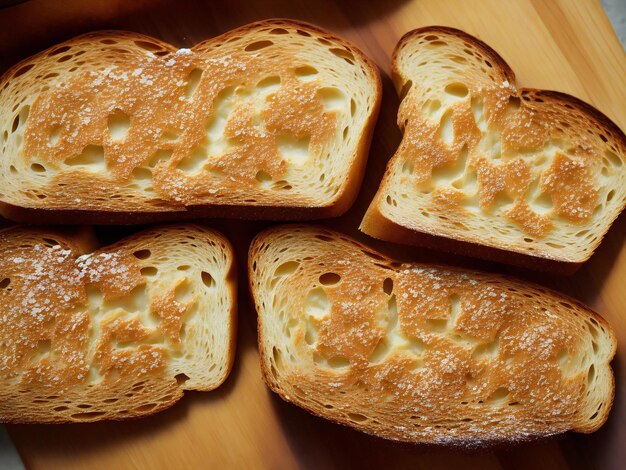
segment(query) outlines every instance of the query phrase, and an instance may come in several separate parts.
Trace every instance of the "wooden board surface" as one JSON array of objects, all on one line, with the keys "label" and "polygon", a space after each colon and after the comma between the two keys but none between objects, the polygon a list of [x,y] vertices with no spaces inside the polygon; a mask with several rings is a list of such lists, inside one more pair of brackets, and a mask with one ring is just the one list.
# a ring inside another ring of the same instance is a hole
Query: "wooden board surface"
[{"label": "wooden board surface", "polygon": [[[529,1],[407,0],[302,0],[212,1],[107,0],[81,1],[35,0],[0,12],[0,66],[2,70],[15,61],[73,35],[101,28],[131,29],[152,35],[183,47],[251,21],[272,17],[292,17],[312,22],[347,37],[377,62],[383,74],[384,96],[362,191],[356,204],[343,218],[323,222],[365,239],[355,230],[401,137],[395,123],[398,100],[388,77],[391,50],[401,36],[415,27],[436,24],[458,27],[483,39],[502,55],[517,73],[519,85],[553,89],[570,93],[598,107],[621,127],[626,128],[626,57],[599,3],[591,0]],[[256,315],[248,300],[247,279],[241,276],[238,346],[235,368],[224,386],[211,393],[188,393],[176,406],[155,416],[131,422],[43,426],[9,426],[10,433],[26,465],[32,468],[273,468],[346,468],[503,469],[623,468],[626,463],[626,348],[620,348],[613,364],[617,380],[616,402],[607,424],[594,435],[573,434],[526,444],[488,449],[459,450],[397,444],[381,440],[320,420],[281,400],[266,389],[261,378],[256,345]],[[624,241],[626,216],[619,217],[595,256],[574,276],[561,279],[415,249],[407,249],[371,242],[381,250],[419,260],[436,260],[513,273],[578,297],[604,315],[614,326],[621,344],[626,345],[626,255]],[[248,241],[268,223],[218,221],[209,223],[223,229],[238,249],[240,266],[244,266]],[[100,230],[102,235],[121,234],[121,229],[111,228]]]}]

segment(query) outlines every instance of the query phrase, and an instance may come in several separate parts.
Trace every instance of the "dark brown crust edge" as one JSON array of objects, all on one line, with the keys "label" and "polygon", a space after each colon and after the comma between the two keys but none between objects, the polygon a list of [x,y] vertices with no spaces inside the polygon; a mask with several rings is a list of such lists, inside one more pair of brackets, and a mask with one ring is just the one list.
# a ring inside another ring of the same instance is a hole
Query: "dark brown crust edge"
[{"label": "dark brown crust edge", "polygon": [[[81,424],[97,422],[114,422],[135,420],[151,416],[172,407],[185,396],[185,392],[190,391],[208,392],[219,388],[228,378],[232,369],[236,352],[236,345],[238,321],[237,286],[237,266],[235,254],[232,244],[219,230],[196,224],[177,224],[161,226],[140,231],[112,244],[94,248],[97,249],[111,247],[119,244],[123,245],[127,240],[173,226],[188,227],[192,228],[196,227],[209,232],[223,243],[227,250],[229,262],[226,273],[225,279],[232,301],[229,316],[230,323],[227,365],[223,376],[219,382],[214,386],[203,388],[190,389],[178,388],[179,393],[170,401],[162,404],[152,409],[148,412],[142,412],[130,413],[124,416],[115,415],[103,419],[99,418],[88,420],[75,421],[66,419],[57,419],[52,416],[50,420],[42,421],[37,421],[16,419],[0,420],[1,424]],[[81,243],[81,241],[65,234],[59,232],[54,228],[48,229],[46,226],[45,230],[64,238],[70,239],[75,243]],[[11,230],[11,226],[6,229],[0,230],[0,234],[5,230]]]},{"label": "dark brown crust edge", "polygon": [[[626,203],[612,215],[611,222],[605,232],[601,234],[594,250],[579,260],[554,259],[528,253],[524,253],[453,238],[440,234],[433,234],[410,229],[391,220],[382,215],[377,206],[377,196],[375,196],[362,221],[359,229],[372,237],[401,244],[419,246],[452,253],[499,262],[545,272],[563,275],[573,275],[593,254],[610,228],[612,223],[626,207]],[[505,60],[491,47],[479,39],[461,30],[443,26],[428,26],[409,31],[400,40],[396,46],[392,55],[392,68],[394,84],[399,93],[404,81],[398,69],[398,56],[404,44],[411,40],[416,36],[427,33],[441,33],[454,36],[473,44],[494,61],[511,82],[515,84],[515,74]],[[574,96],[557,91],[528,88],[518,88],[520,95],[531,94],[570,105],[581,112],[605,130],[626,149],[626,135],[613,121],[596,108]]]},{"label": "dark brown crust edge", "polygon": [[[257,314],[257,335],[259,358],[263,379],[267,387],[287,402],[295,405],[318,417],[372,436],[396,442],[403,442],[430,446],[467,447],[485,446],[494,447],[498,445],[533,441],[546,438],[550,436],[567,432],[574,432],[586,434],[594,432],[604,425],[614,404],[615,390],[615,376],[610,364],[615,355],[617,344],[617,339],[611,325],[598,313],[580,301],[567,295],[531,282],[523,281],[530,287],[541,289],[566,300],[584,309],[595,319],[604,325],[611,336],[613,346],[613,352],[607,363],[610,369],[611,395],[607,399],[607,406],[602,416],[594,427],[575,431],[571,430],[560,433],[532,436],[527,436],[513,440],[499,439],[464,441],[449,441],[444,444],[433,442],[428,442],[397,439],[361,429],[350,422],[328,417],[310,408],[306,403],[296,400],[289,396],[280,388],[275,386],[269,378],[270,372],[266,366],[267,353],[264,348],[261,336],[263,325],[256,298],[253,280],[253,263],[257,260],[253,257],[258,251],[258,246],[267,238],[271,237],[274,233],[289,229],[295,229],[305,227],[309,229],[316,229],[331,235],[339,235],[337,231],[320,226],[296,224],[288,224],[269,228],[256,235],[250,245],[248,253],[248,286]],[[346,236],[357,247],[363,248],[385,259],[391,260],[391,258],[358,241]],[[511,276],[474,270],[476,272],[508,281],[521,282]],[[442,265],[431,264],[451,271],[464,272],[469,270]]]},{"label": "dark brown crust edge", "polygon": [[[163,212],[150,212],[50,209],[18,206],[0,200],[0,214],[6,218],[17,222],[37,224],[120,224],[124,225],[185,220],[199,217],[222,218],[220,217],[259,220],[311,220],[341,216],[350,208],[358,195],[365,172],[370,146],[382,99],[382,83],[377,65],[358,48],[346,40],[331,32],[312,24],[303,21],[284,18],[273,18],[247,24],[196,44],[217,43],[242,32],[268,26],[277,26],[298,27],[314,34],[328,36],[348,49],[360,59],[374,81],[375,99],[373,107],[362,129],[349,172],[342,187],[333,200],[323,206],[222,205],[212,204],[184,207],[179,210],[174,209]],[[141,33],[113,30],[102,30],[77,36],[24,59],[7,70],[0,78],[0,91],[18,69],[64,43],[104,33],[127,34],[158,43],[168,50],[174,47],[158,39]]]}]

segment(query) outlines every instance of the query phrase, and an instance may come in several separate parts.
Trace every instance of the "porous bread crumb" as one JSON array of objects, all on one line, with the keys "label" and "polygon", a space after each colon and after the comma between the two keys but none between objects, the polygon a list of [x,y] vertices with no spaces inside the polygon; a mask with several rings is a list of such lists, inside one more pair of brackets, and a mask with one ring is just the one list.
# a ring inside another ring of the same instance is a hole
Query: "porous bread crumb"
[{"label": "porous bread crumb", "polygon": [[[361,173],[365,152],[363,142],[369,139],[380,96],[378,74],[373,64],[344,41],[329,35],[325,42],[318,41],[321,31],[285,21],[270,21],[253,24],[188,48],[177,49],[156,40],[132,33],[93,33],[65,43],[73,52],[60,64],[46,50],[33,60],[37,64],[31,73],[10,80],[8,91],[0,102],[0,107],[13,107],[12,97],[23,92],[29,96],[27,120],[20,127],[18,140],[11,135],[10,154],[19,156],[16,173],[7,179],[7,193],[15,206],[72,209],[79,197],[82,210],[122,212],[168,212],[185,210],[182,205],[209,208],[214,206],[313,207],[324,213],[343,210],[355,193],[346,183]],[[35,160],[46,168],[34,180],[28,166]],[[19,191],[22,183],[38,193],[30,197]],[[271,32],[278,23],[290,33],[278,36]],[[305,38],[296,31],[311,29],[311,36]],[[49,78],[31,82],[33,74]]]},{"label": "porous bread crumb", "polygon": [[[398,114],[398,122],[404,133],[403,139],[361,224],[363,232],[377,238],[415,245],[428,238],[424,234],[446,237],[432,243],[467,254],[526,265],[550,267],[546,260],[574,265],[588,259],[617,215],[626,206],[626,137],[620,129],[598,111],[570,96],[555,92],[515,87],[515,75],[501,57],[471,36],[453,28],[432,27],[420,29],[406,35],[396,48],[392,65],[397,88],[404,93]],[[507,251],[538,258],[524,260],[519,256],[507,257]]]},{"label": "porous bread crumb", "polygon": [[[230,369],[233,300],[229,277],[232,254],[226,241],[213,231],[195,226],[172,226],[136,235],[113,246],[82,255],[75,239],[44,230],[12,228],[0,232],[0,250],[6,255],[0,258],[0,353],[0,420],[15,422],[87,421],[106,418],[118,419],[145,414],[173,404],[182,394],[182,389],[212,389],[222,382]],[[175,376],[182,373],[188,378],[179,384]],[[209,270],[212,284],[204,282]],[[178,276],[178,283],[169,284],[173,276]],[[184,262],[187,267],[183,272],[177,266]],[[184,284],[184,294],[178,287]]]},{"label": "porous bread crumb", "polygon": [[495,275],[431,266],[395,262],[331,230],[308,226],[283,226],[265,231],[253,241],[250,252],[251,286],[259,316],[260,348],[265,379],[273,390],[316,414],[386,438],[414,442],[474,443],[498,440],[519,440],[574,430],[587,433],[598,428],[606,420],[613,394],[609,363],[615,351],[615,337],[609,326],[585,307],[554,292]]}]

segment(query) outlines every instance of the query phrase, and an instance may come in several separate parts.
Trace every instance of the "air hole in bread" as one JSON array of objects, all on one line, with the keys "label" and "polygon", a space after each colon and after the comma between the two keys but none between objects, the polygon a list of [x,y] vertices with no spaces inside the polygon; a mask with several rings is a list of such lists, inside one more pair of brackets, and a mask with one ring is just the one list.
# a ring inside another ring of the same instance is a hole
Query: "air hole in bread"
[{"label": "air hole in bread", "polygon": [[[428,116],[434,118],[437,111],[441,109],[441,101],[436,99],[429,99],[424,102],[422,108],[422,112]],[[406,128],[406,122],[405,125]]]},{"label": "air hole in bread", "polygon": [[411,159],[407,159],[403,164],[402,168],[402,172],[407,175],[411,175],[413,172],[413,162]]},{"label": "air hole in bread", "polygon": [[139,259],[143,260],[148,259],[151,255],[151,251],[148,249],[141,249],[143,250],[138,250],[134,252],[133,251],[133,256],[134,256]]},{"label": "air hole in bread", "polygon": [[326,112],[342,110],[346,108],[346,98],[343,92],[337,88],[333,87],[323,87],[318,89],[317,94],[322,103],[324,107]]},{"label": "air hole in bread", "polygon": [[49,138],[49,145],[52,146],[56,146],[60,139],[61,126],[56,126],[51,130]]},{"label": "air hole in bread", "polygon": [[462,83],[453,83],[446,86],[444,90],[447,94],[457,98],[463,98],[467,96],[469,92],[467,86]]},{"label": "air hole in bread", "polygon": [[63,56],[62,56],[59,58],[57,60],[58,63],[62,63],[70,60],[73,56],[72,54],[68,54]]},{"label": "air hole in bread", "polygon": [[432,177],[434,184],[439,187],[444,186],[452,186],[458,189],[464,188],[464,182],[462,178],[465,172],[468,155],[468,150],[467,145],[464,145],[456,158],[456,161],[450,162],[449,164],[433,168]]},{"label": "air hole in bread", "polygon": [[282,354],[280,350],[276,347],[274,346],[272,350],[272,356],[274,364],[278,370],[282,370],[283,368]]},{"label": "air hole in bread", "polygon": [[393,199],[392,197],[388,195],[386,198],[386,203],[395,207],[398,205],[397,200]]},{"label": "air hole in bread", "polygon": [[13,79],[14,79],[22,75],[23,75],[33,68],[35,64],[32,64],[32,63],[23,66],[16,71],[13,75]]},{"label": "air hole in bread", "polygon": [[247,52],[252,52],[260,50],[268,47],[274,45],[273,41],[267,40],[263,40],[261,41],[257,41],[249,44],[243,49]]},{"label": "air hole in bread", "polygon": [[546,242],[546,245],[556,249],[560,249],[565,248],[565,245],[559,243],[553,242]]},{"label": "air hole in bread", "polygon": [[316,324],[311,321],[306,321],[305,328],[305,341],[310,347],[316,344],[318,340],[318,329]]},{"label": "air hole in bread", "polygon": [[162,134],[162,138],[167,141],[171,142],[175,142],[179,140],[180,139],[180,135],[178,131],[174,130],[167,130]]},{"label": "air hole in bread", "polygon": [[38,163],[34,163],[30,165],[31,172],[32,171],[38,173],[44,173],[47,171],[45,167],[42,165]]},{"label": "air hole in bread", "polygon": [[257,83],[256,88],[262,95],[267,96],[275,92],[279,89],[281,81],[280,76],[272,76],[266,77],[261,80]]},{"label": "air hole in bread", "polygon": [[332,237],[330,237],[323,235],[316,234],[315,237],[316,239],[327,242],[331,242],[334,241]]},{"label": "air hole in bread", "polygon": [[203,73],[202,69],[195,68],[188,74],[187,79],[187,84],[185,90],[185,96],[188,100],[192,97],[198,87]]},{"label": "air hole in bread", "polygon": [[150,52],[161,51],[163,50],[162,46],[159,45],[152,42],[140,40],[136,41],[133,41],[135,45],[142,49],[143,49]]},{"label": "air hole in bread", "polygon": [[595,369],[595,365],[593,364],[591,364],[588,370],[587,379],[587,384],[590,385],[591,385],[593,381],[594,381],[596,376]]},{"label": "air hole in bread", "polygon": [[187,271],[192,267],[189,265],[181,265],[176,268],[179,271]]},{"label": "air hole in bread", "polygon": [[500,387],[496,389],[486,401],[489,405],[501,405],[505,403],[510,393],[508,389],[504,387]]},{"label": "air hole in bread", "polygon": [[620,168],[623,164],[623,162],[621,158],[615,153],[611,151],[606,151],[605,154],[606,157],[615,168]]},{"label": "air hole in bread", "polygon": [[190,378],[184,373],[179,373],[174,377],[179,387],[185,384]]},{"label": "air hole in bread", "polygon": [[71,49],[71,46],[64,46],[54,49],[49,53],[48,52],[48,57],[52,57],[59,54],[63,53]]},{"label": "air hole in bread", "polygon": [[477,346],[474,350],[472,354],[472,358],[479,361],[485,359],[491,359],[495,358],[498,354],[499,348],[499,339],[497,336],[494,341],[484,344]]},{"label": "air hole in bread", "polygon": [[150,159],[148,162],[148,167],[153,168],[160,162],[168,161],[171,157],[173,152],[172,150],[159,150],[154,153],[154,154]]},{"label": "air hole in bread", "polygon": [[141,268],[140,271],[141,275],[147,277],[152,277],[156,276],[158,272],[157,268],[152,266],[148,266],[148,267]]},{"label": "air hole in bread", "polygon": [[340,275],[335,273],[329,272],[330,273],[326,273],[322,274],[319,278],[319,282],[323,285],[328,286],[336,285],[341,281],[341,277]]},{"label": "air hole in bread", "polygon": [[310,147],[310,136],[299,137],[291,134],[284,135],[276,136],[276,143],[277,151],[283,159],[291,165],[300,166],[304,165],[310,158],[309,145]]},{"label": "air hole in bread", "polygon": [[109,134],[112,140],[119,142],[124,140],[127,136],[130,125],[130,116],[126,114],[118,110],[108,116],[108,126]]},{"label": "air hole in bread", "polygon": [[304,65],[306,66],[296,67],[295,72],[296,76],[303,80],[309,80],[313,79],[315,75],[319,73],[317,69],[309,65]]},{"label": "air hole in bread", "polygon": [[358,413],[354,413],[352,412],[347,414],[347,418],[352,421],[355,422],[360,423],[368,420],[369,418],[366,416]]},{"label": "air hole in bread", "polygon": [[15,117],[12,125],[11,132],[14,133],[24,125],[28,117],[30,110],[30,106],[27,105],[21,108],[19,112]]},{"label": "air hole in bread", "polygon": [[190,155],[181,159],[176,168],[183,171],[192,173],[197,172],[202,169],[207,161],[208,157],[208,153],[206,147],[202,145],[200,145],[193,150]]},{"label": "air hole in bread", "polygon": [[188,304],[192,299],[193,292],[191,284],[187,278],[183,278],[179,283],[174,290],[174,294],[176,301],[182,304]]},{"label": "air hole in bread", "polygon": [[265,187],[267,187],[271,185],[272,179],[271,175],[268,173],[262,170],[261,170],[256,173],[255,179],[259,182],[260,186]]},{"label": "air hole in bread", "polygon": [[51,238],[43,238],[42,240],[47,247],[61,246],[60,245],[60,244],[58,241],[58,240]]},{"label": "air hole in bread", "polygon": [[343,140],[347,140],[347,138],[349,134],[349,126],[346,126],[343,131],[343,132],[342,136]]},{"label": "air hole in bread", "polygon": [[272,188],[278,190],[288,190],[292,189],[292,186],[285,180],[279,180],[272,184]]},{"label": "air hole in bread", "polygon": [[305,313],[313,318],[320,319],[330,315],[330,302],[324,289],[320,287],[312,289],[307,296],[305,302]]},{"label": "air hole in bread", "polygon": [[104,150],[102,146],[94,145],[87,145],[79,155],[74,157],[71,157],[65,160],[65,163],[70,166],[73,166],[92,169],[95,172],[101,171],[107,167],[104,158]]},{"label": "air hole in bread", "polygon": [[298,267],[300,263],[293,261],[289,261],[284,263],[283,263],[277,267],[274,273],[274,277],[282,277],[290,275],[295,272]]},{"label": "air hole in bread", "polygon": [[75,413],[71,415],[71,418],[75,420],[92,421],[97,419],[100,418],[106,414],[105,412],[96,411],[93,411],[89,412]]},{"label": "air hole in bread", "polygon": [[299,29],[295,31],[297,32],[296,33],[301,36],[307,37],[311,37],[311,34],[306,31],[304,31]]},{"label": "air hole in bread", "polygon": [[201,274],[201,278],[204,285],[208,288],[212,288],[216,287],[216,283],[214,279],[208,272],[202,270]]},{"label": "air hole in bread", "polygon": [[287,34],[290,33],[286,30],[282,28],[275,28],[269,31],[270,34],[281,35]]},{"label": "air hole in bread", "polygon": [[447,323],[448,323],[446,319],[427,319],[426,324],[427,328],[432,332],[437,333],[443,333],[447,331],[448,327]]},{"label": "air hole in bread", "polygon": [[7,277],[7,278],[2,279],[0,282],[0,289],[7,289],[11,282],[11,279]]},{"label": "air hole in bread", "polygon": [[393,279],[392,279],[388,277],[383,281],[383,290],[387,295],[391,295],[393,291],[394,285]]},{"label": "air hole in bread", "polygon": [[436,134],[437,138],[442,140],[446,145],[451,145],[454,141],[454,131],[452,119],[453,112],[450,108],[441,116],[439,127]]},{"label": "air hole in bread", "polygon": [[352,117],[354,117],[356,113],[356,101],[352,98],[350,101],[350,113]]},{"label": "air hole in bread", "polygon": [[[133,179],[140,180],[150,180],[152,177],[152,172],[150,169],[141,167],[136,167],[132,172]],[[148,188],[143,188],[146,189]]]}]

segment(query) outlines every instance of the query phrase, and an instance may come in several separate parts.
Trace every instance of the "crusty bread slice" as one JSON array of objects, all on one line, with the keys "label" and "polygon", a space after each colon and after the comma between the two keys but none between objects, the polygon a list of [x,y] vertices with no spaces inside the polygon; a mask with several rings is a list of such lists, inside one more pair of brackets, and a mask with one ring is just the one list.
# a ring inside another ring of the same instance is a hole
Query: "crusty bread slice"
[{"label": "crusty bread slice", "polygon": [[516,88],[514,73],[500,56],[483,42],[461,31],[442,27],[429,27],[412,31],[403,37],[395,49],[392,64],[395,85],[402,98],[397,121],[404,134],[403,141],[389,164],[382,183],[361,224],[362,231],[376,238],[408,244],[424,244],[462,253],[538,268],[570,271],[589,258],[626,203],[626,137],[619,128],[597,110],[573,97],[552,91]]},{"label": "crusty bread slice", "polygon": [[151,229],[94,252],[86,253],[81,245],[84,239],[60,235],[54,231],[16,228],[0,231],[0,373],[0,422],[78,422],[135,417],[154,413],[172,405],[182,397],[184,390],[211,390],[223,383],[230,370],[234,353],[235,308],[236,304],[233,252],[229,243],[220,233],[199,226],[183,225]]},{"label": "crusty bread slice", "polygon": [[572,430],[585,433],[597,430],[606,421],[614,395],[614,378],[609,364],[615,353],[616,338],[609,324],[578,301],[540,287],[501,276],[430,265],[396,262],[343,235],[329,230],[308,226],[283,226],[260,233],[251,245],[249,256],[250,283],[258,314],[259,346],[266,383],[279,395],[317,415],[381,437],[402,441],[465,444],[487,441],[509,441],[533,438]]},{"label": "crusty bread slice", "polygon": [[56,224],[62,215],[65,222],[130,223],[197,216],[215,216],[282,219],[301,219],[335,216],[347,210],[358,193],[381,95],[380,79],[375,65],[353,46],[330,33],[313,26],[289,20],[266,20],[242,27],[185,50],[137,33],[114,31],[95,32],[61,43],[14,66],[0,80],[0,199],[3,213],[10,218],[40,222],[46,215]]}]

